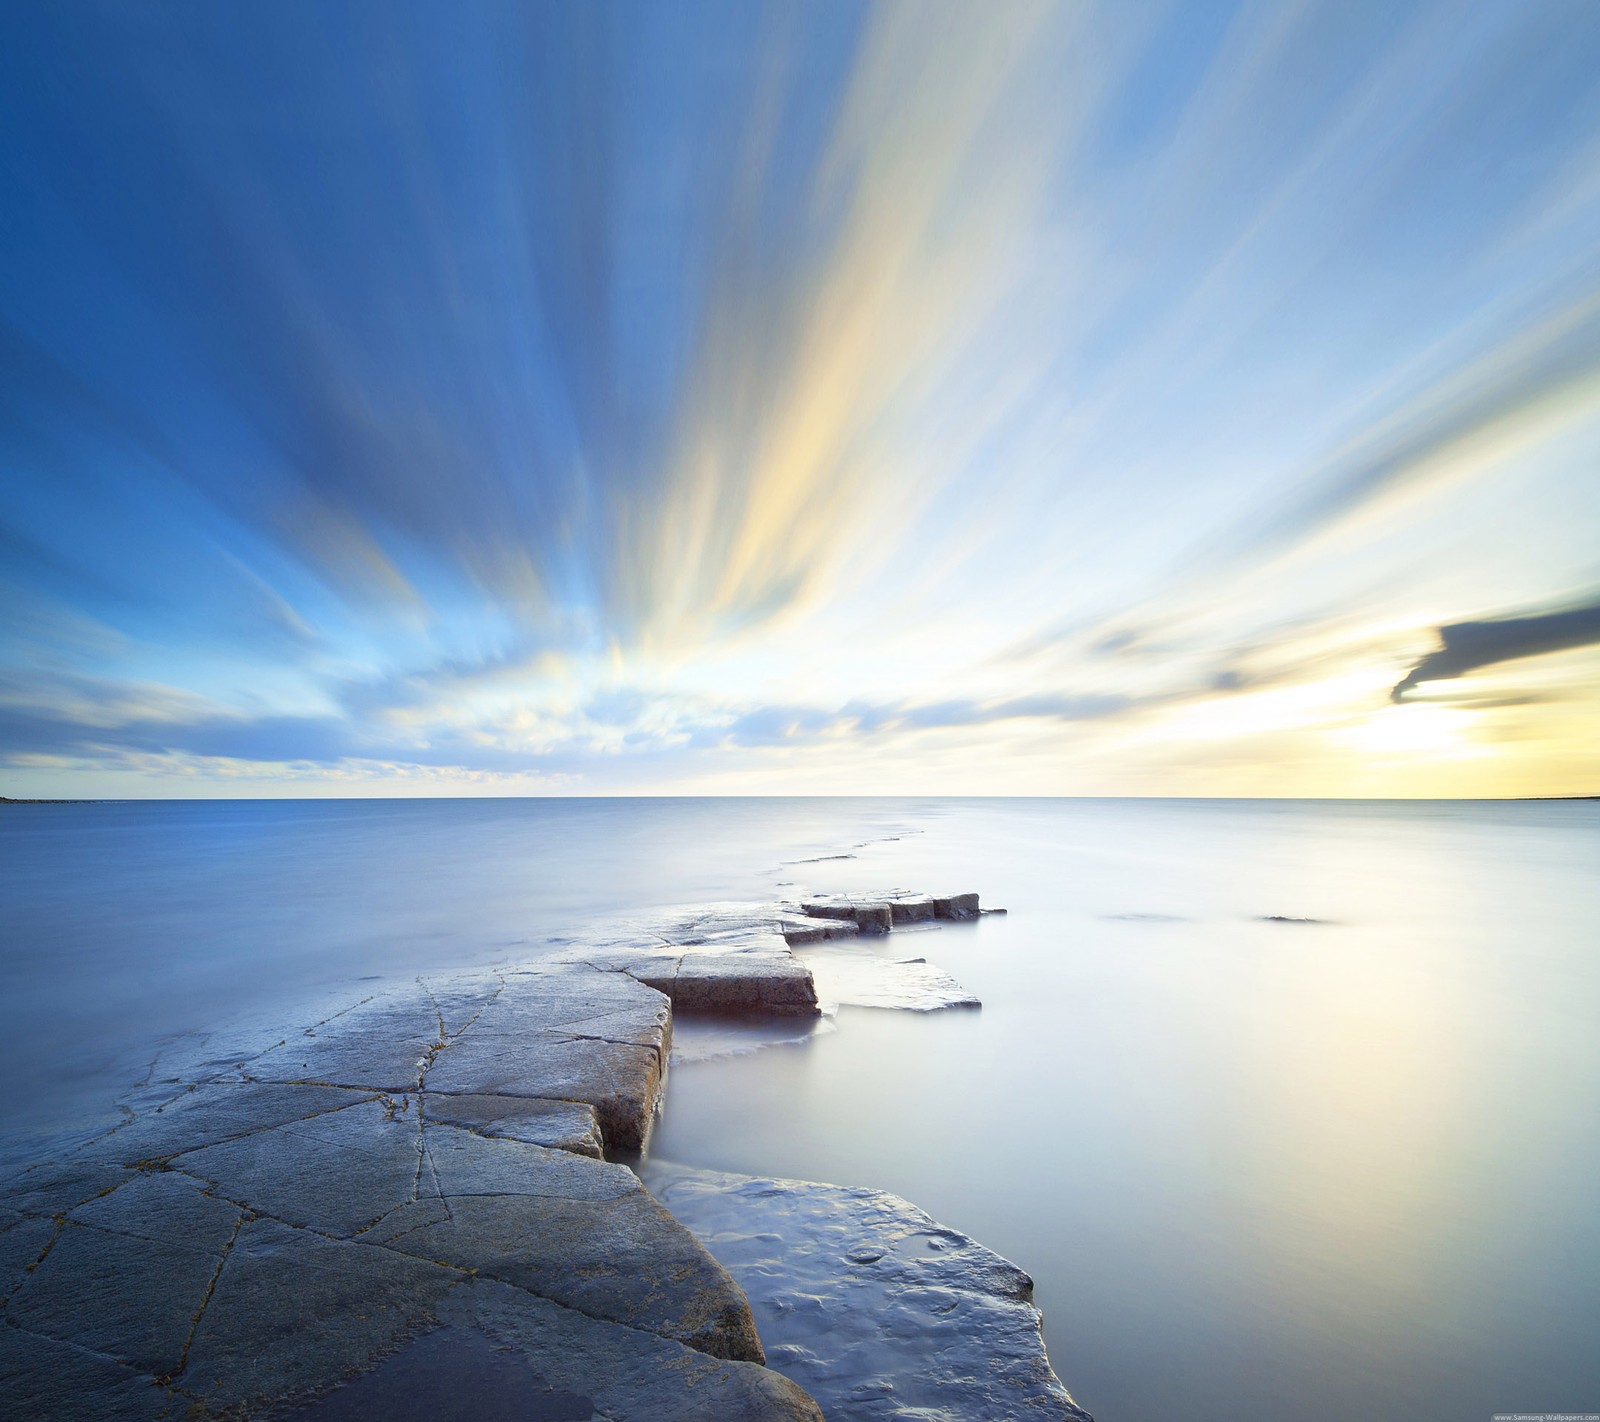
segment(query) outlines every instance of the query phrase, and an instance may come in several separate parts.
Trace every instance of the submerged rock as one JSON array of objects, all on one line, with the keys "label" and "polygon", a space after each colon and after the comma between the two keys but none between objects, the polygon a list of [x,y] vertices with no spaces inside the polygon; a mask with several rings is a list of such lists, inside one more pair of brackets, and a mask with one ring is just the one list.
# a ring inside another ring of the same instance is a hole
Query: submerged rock
[{"label": "submerged rock", "polygon": [[949,975],[920,958],[897,959],[827,944],[805,950],[806,961],[812,970],[821,999],[828,1007],[855,1006],[915,1011],[934,1011],[948,1008],[981,1006],[980,1000]]},{"label": "submerged rock", "polygon": [[959,1416],[965,1422],[1092,1422],[1051,1370],[1032,1299],[1032,1281],[1024,1272],[963,1234],[941,1226],[910,1203],[881,1191],[717,1173],[649,1161],[642,1172],[651,1189],[724,1263],[749,1296],[771,1365],[804,1387],[836,1422]]}]

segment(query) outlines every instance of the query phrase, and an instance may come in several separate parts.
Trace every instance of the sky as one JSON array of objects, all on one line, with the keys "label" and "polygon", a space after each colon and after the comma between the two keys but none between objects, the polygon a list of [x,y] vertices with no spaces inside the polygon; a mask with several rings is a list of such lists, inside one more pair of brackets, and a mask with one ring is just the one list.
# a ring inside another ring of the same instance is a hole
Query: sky
[{"label": "sky", "polygon": [[1409,3],[713,3],[62,3],[0,6],[0,794],[45,797],[743,793],[1470,796],[1600,792],[1600,6],[1581,0]]}]

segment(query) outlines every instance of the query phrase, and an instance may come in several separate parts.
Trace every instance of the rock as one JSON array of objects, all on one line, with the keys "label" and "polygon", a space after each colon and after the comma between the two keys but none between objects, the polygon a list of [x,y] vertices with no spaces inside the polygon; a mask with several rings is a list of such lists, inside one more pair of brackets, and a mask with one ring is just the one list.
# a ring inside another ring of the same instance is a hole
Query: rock
[{"label": "rock", "polygon": [[191,1401],[156,1383],[151,1377],[109,1358],[25,1330],[20,1326],[0,1327],[0,1382],[6,1415],[19,1419],[70,1419],[74,1422],[179,1422],[189,1410]]},{"label": "rock", "polygon": [[893,924],[897,925],[929,921],[936,917],[935,903],[931,896],[900,893],[887,896]]},{"label": "rock", "polygon": [[861,934],[880,934],[890,931],[893,921],[892,908],[886,901],[841,897],[803,901],[801,906],[805,914],[811,918],[834,919],[852,920]]},{"label": "rock", "polygon": [[789,918],[780,921],[780,931],[787,944],[798,946],[856,936],[860,931],[854,920],[831,919]]},{"label": "rock", "polygon": [[589,1162],[592,1171],[616,1171],[628,1179],[603,1182],[618,1192],[595,1200],[574,1192],[528,1199],[547,1181],[530,1174],[524,1195],[447,1196],[448,1212],[441,1214],[425,1200],[399,1210],[372,1235],[391,1248],[508,1283],[585,1314],[675,1340],[715,1357],[761,1362],[764,1357],[745,1296],[693,1236],[650,1196],[626,1167]]},{"label": "rock", "polygon": [[[728,1015],[783,1017],[815,1017],[820,1013],[809,969],[789,951],[788,941],[776,930],[780,918],[771,905],[724,904],[605,924],[564,948],[563,959],[599,967],[615,967],[638,982],[667,996],[679,1014],[710,1013]],[[646,940],[655,940],[654,950],[641,947]]]},{"label": "rock", "polygon": [[815,919],[836,919],[854,921],[856,906],[852,900],[828,898],[805,901],[801,906],[803,912],[809,917]]},{"label": "rock", "polygon": [[283,1400],[333,1386],[354,1369],[363,1368],[434,1316],[451,1286],[463,1278],[459,1271],[384,1248],[329,1239],[267,1219],[253,1219],[244,1224],[218,1275],[215,1290],[196,1325],[186,1368],[174,1382],[202,1402],[207,1416],[233,1409],[248,1415]]},{"label": "rock", "polygon": [[404,1113],[377,1100],[174,1156],[173,1167],[206,1182],[219,1196],[288,1224],[340,1236],[354,1236],[414,1197],[420,1171],[424,1165],[420,1120],[408,1102]]},{"label": "rock", "polygon": [[799,1388],[762,1367],[712,1359],[674,1344],[565,1310],[492,1281],[468,1281],[454,1288],[439,1311],[441,1325],[409,1341],[370,1371],[293,1415],[308,1422],[368,1422],[374,1418],[525,1418],[532,1422],[584,1422],[598,1416],[622,1422],[697,1422],[708,1417],[734,1422],[820,1422],[821,1414]]},{"label": "rock", "polygon": [[450,1096],[431,1094],[419,1099],[426,1121],[462,1127],[488,1137],[501,1137],[597,1158],[603,1156],[603,1143],[595,1107],[586,1103],[535,1098],[466,1095]]},{"label": "rock", "polygon": [[9,1217],[0,1234],[0,1305],[4,1304],[27,1279],[46,1251],[52,1247],[63,1226],[58,1220],[49,1217],[31,1218],[7,1212]]},{"label": "rock", "polygon": [[678,968],[671,994],[675,1008],[683,1011],[813,1017],[819,1015],[818,998],[810,968],[787,952],[765,952],[758,950],[717,954],[686,954]]},{"label": "rock", "polygon": [[[821,1422],[818,1407],[797,1382],[766,1369],[750,1303],[727,1269],[607,1151],[641,1151],[658,1110],[674,1012],[702,1013],[708,1051],[739,1050],[816,1031],[818,971],[848,964],[854,986],[840,1000],[919,1008],[964,1000],[959,986],[920,960],[896,960],[842,941],[964,904],[899,893],[797,921],[772,905],[714,905],[603,926],[534,969],[427,979],[373,995],[290,1034],[258,1034],[231,1051],[202,1037],[163,1047],[108,1129],[0,1182],[0,1350],[6,1406],[26,1415],[119,1419],[254,1417],[322,1398],[313,1409],[369,1405],[368,1415],[432,1419],[415,1379],[443,1370],[468,1390],[500,1375],[530,1416]],[[850,1248],[859,1268],[888,1256],[863,1233]],[[812,957],[795,955],[780,930],[816,936]],[[894,1302],[904,1323],[915,1291]]]},{"label": "rock", "polygon": [[607,1149],[642,1150],[657,1111],[671,1032],[670,1006],[665,996],[621,972],[569,969],[509,976],[499,994],[483,1008],[470,1029],[445,1043],[430,1061],[425,1077],[427,1092],[469,1096],[495,1095],[585,1102],[594,1108]]},{"label": "rock", "polygon": [[421,989],[394,994],[358,1007],[332,1021],[289,1039],[284,1045],[260,1055],[249,1067],[250,1078],[275,1082],[307,1082],[396,1093],[415,1090],[431,1056],[443,1039],[439,1015]]},{"label": "rock", "polygon": [[941,919],[956,920],[974,919],[980,915],[980,901],[978,893],[965,893],[944,897],[933,897],[934,916]]},{"label": "rock", "polygon": [[479,1096],[489,1094],[540,1099],[555,1098],[589,1104],[595,1111],[607,1150],[642,1151],[659,1108],[663,1080],[664,1050],[590,1038],[505,1034],[471,1035],[438,1062],[427,1083],[430,1092]]},{"label": "rock", "polygon": [[[635,1356],[632,1416],[696,1416],[685,1379],[698,1378],[732,1417],[817,1418],[803,1392],[759,1367],[762,1351],[744,1295],[703,1247],[647,1193],[631,1170],[599,1159],[603,1146],[638,1149],[654,1116],[672,1025],[667,999],[622,972],[577,965],[409,988],[364,1001],[239,1063],[218,1062],[222,1076],[151,1093],[126,1120],[66,1157],[13,1175],[0,1195],[0,1269],[6,1274],[7,1339],[38,1335],[42,1360],[58,1345],[105,1356],[106,1364],[65,1370],[88,1395],[56,1416],[250,1415],[337,1385],[435,1322],[448,1292],[473,1277],[502,1280],[517,1303],[496,1309],[506,1327],[531,1311],[550,1338],[585,1337],[592,1357]],[[765,993],[812,981],[770,932],[753,954],[720,942],[721,992],[755,980]],[[6,1397],[55,1397],[54,1384],[27,1362]],[[605,1373],[588,1378],[598,1396],[615,1390]]]},{"label": "rock", "polygon": [[209,1082],[186,1089],[85,1146],[80,1156],[126,1166],[161,1161],[180,1151],[240,1138],[262,1129],[289,1125],[326,1112],[378,1098],[373,1091],[292,1084],[230,1082]]},{"label": "rock", "polygon": [[11,1213],[22,1216],[50,1216],[62,1213],[110,1191],[133,1177],[133,1173],[117,1164],[98,1160],[68,1159],[42,1161],[13,1175],[0,1186],[0,1199]]},{"label": "rock", "polygon": [[642,1172],[652,1191],[707,1244],[746,1289],[773,1364],[811,1393],[828,1417],[866,1419],[953,1417],[983,1422],[1091,1422],[1050,1369],[1027,1274],[966,1236],[945,1228],[902,1199],[878,1191],[705,1172],[649,1161]]},{"label": "rock", "polygon": [[947,1008],[981,1006],[980,1000],[949,975],[920,959],[895,959],[845,947],[827,944],[805,950],[820,996],[830,1009],[842,1005],[931,1012]]},{"label": "rock", "polygon": [[763,1016],[818,1016],[817,996],[809,969],[789,952],[786,944],[772,935],[764,935],[762,940],[700,949],[691,948],[677,957],[630,960],[625,969],[630,976],[666,995],[678,1013],[712,1013]]},{"label": "rock", "polygon": [[142,1373],[161,1377],[181,1369],[192,1320],[202,1305],[242,1216],[238,1207],[206,1196],[200,1183],[185,1177],[143,1177],[69,1215],[52,1245],[11,1296],[7,1306],[7,1317],[31,1332],[111,1357]]}]

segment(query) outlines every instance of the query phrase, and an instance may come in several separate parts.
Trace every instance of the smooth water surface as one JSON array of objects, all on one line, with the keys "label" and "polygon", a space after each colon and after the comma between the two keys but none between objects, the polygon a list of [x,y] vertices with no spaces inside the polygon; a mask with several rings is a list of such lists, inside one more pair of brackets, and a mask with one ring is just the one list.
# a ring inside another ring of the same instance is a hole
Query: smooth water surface
[{"label": "smooth water surface", "polygon": [[632,908],[813,890],[976,889],[1010,916],[895,935],[894,942],[948,970],[983,999],[984,1008],[922,1015],[844,1008],[834,1030],[797,1045],[675,1066],[655,1153],[691,1164],[887,1187],[1007,1255],[1035,1274],[1052,1356],[1071,1389],[1104,1422],[1488,1419],[1495,1411],[1600,1411],[1600,804],[1584,803],[1359,803],[1084,801],[692,800],[122,804],[0,807],[5,1116],[14,1144],[103,1111],[164,1035],[205,1031],[248,1013],[298,1023],[324,1001],[419,972],[528,960],[589,917]]}]

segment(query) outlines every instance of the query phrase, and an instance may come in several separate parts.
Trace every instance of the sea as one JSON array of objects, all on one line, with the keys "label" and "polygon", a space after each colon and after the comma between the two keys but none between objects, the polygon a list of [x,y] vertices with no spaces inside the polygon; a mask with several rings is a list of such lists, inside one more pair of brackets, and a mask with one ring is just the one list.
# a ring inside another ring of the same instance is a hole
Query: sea
[{"label": "sea", "polygon": [[1099,1422],[1488,1421],[1495,1413],[1600,1413],[1600,801],[686,798],[120,802],[0,806],[0,1162],[8,1170],[116,1117],[115,1102],[169,1047],[313,1022],[329,1008],[414,976],[532,962],[593,919],[686,904],[876,890],[975,891],[1008,914],[896,933],[982,1000],[982,1007],[921,1013],[843,1006],[816,1031],[773,1046],[730,1033],[725,1048],[674,1064],[652,1153],[687,1165],[888,1189],[1010,1258],[1033,1275],[1053,1365]]}]

